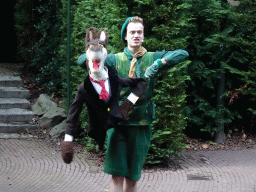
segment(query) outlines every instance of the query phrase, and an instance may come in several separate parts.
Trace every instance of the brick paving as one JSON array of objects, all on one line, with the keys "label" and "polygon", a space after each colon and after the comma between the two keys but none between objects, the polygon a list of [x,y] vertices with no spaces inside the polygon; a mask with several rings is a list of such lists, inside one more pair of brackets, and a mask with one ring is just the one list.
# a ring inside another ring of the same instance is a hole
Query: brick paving
[{"label": "brick paving", "polygon": [[[41,140],[34,138],[10,138],[8,139],[0,139],[0,192],[68,192],[72,191],[79,192],[100,192],[109,191],[109,187],[111,176],[101,171],[97,171],[97,168],[86,160],[85,154],[76,154],[73,162],[69,166],[62,161],[60,152],[49,147]],[[181,152],[181,157],[177,162],[180,168],[176,171],[167,170],[163,171],[157,171],[149,170],[143,171],[142,177],[138,184],[138,192],[214,192],[218,191],[225,192],[256,192],[256,149],[249,149],[238,151],[230,151],[218,150],[220,151]]]},{"label": "brick paving", "polygon": [[[87,160],[85,154],[75,154],[74,160],[69,166],[62,161],[60,152],[49,147],[42,141],[35,138],[22,138],[17,139],[17,135],[13,138],[9,137],[0,139],[0,192],[74,192],[100,192],[109,191],[109,187],[111,176],[101,171],[98,171],[97,167]],[[138,183],[138,192],[235,192],[256,192],[256,149],[247,149],[249,150],[231,151],[217,151],[181,152],[181,157],[177,162],[180,168],[176,171],[167,170],[163,171],[143,171],[142,177]],[[0,75],[17,75],[16,66],[8,64],[0,64]]]}]

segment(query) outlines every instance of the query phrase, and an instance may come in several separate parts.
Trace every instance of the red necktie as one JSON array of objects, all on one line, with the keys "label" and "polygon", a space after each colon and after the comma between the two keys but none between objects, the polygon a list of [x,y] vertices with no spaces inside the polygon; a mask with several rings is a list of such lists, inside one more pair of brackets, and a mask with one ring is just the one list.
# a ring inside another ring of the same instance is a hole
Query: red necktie
[{"label": "red necktie", "polygon": [[99,84],[102,88],[101,92],[99,96],[99,99],[104,99],[106,102],[108,99],[109,95],[105,88],[105,84],[104,84],[106,80],[101,81],[97,81],[93,80],[89,75],[89,77],[91,81]]}]

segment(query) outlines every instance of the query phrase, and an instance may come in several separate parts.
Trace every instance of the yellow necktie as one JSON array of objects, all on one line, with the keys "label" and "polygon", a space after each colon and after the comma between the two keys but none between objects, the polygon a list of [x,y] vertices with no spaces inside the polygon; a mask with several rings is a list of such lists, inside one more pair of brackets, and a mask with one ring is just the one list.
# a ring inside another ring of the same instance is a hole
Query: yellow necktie
[{"label": "yellow necktie", "polygon": [[135,71],[137,59],[137,57],[140,57],[144,55],[147,51],[143,46],[138,52],[134,54],[133,58],[130,65],[129,76],[130,77],[136,77]]}]

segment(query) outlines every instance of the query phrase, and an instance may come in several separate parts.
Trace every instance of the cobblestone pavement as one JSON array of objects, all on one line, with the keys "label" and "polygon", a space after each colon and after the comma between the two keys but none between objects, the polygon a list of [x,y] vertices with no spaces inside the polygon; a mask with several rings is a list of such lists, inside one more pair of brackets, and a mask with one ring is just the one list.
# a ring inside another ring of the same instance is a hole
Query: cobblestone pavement
[{"label": "cobblestone pavement", "polygon": [[[88,164],[84,154],[76,154],[73,162],[68,165],[62,161],[60,153],[49,147],[41,140],[35,138],[17,139],[0,139],[0,192],[68,192],[72,191],[79,192],[100,192],[109,191],[109,187],[111,176],[102,172],[95,171],[95,166]],[[256,149],[249,149],[251,150],[232,151],[181,152],[181,157],[178,161],[180,168],[176,171],[159,171],[155,172],[151,171],[143,172],[141,180],[138,183],[138,192],[196,192],[200,191],[205,192],[225,191],[226,192],[243,192],[256,191]]]}]

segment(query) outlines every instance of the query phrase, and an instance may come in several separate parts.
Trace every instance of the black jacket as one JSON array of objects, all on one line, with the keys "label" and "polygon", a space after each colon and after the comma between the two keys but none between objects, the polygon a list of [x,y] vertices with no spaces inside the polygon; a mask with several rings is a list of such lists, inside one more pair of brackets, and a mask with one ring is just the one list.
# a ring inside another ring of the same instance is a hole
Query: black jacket
[{"label": "black jacket", "polygon": [[145,79],[139,78],[121,78],[115,74],[111,68],[108,68],[109,79],[110,85],[110,89],[111,93],[108,101],[104,101],[99,99],[99,95],[94,88],[88,76],[78,87],[78,91],[74,100],[70,107],[69,112],[66,123],[66,134],[72,135],[75,138],[79,138],[79,134],[81,133],[81,129],[78,123],[79,116],[83,108],[83,104],[86,103],[88,109],[89,117],[89,127],[87,132],[89,137],[94,138],[98,145],[100,149],[103,149],[104,144],[105,140],[106,132],[109,128],[115,127],[122,118],[118,102],[119,98],[119,94],[122,87],[131,87],[131,90],[135,95],[140,96],[144,93],[147,84]]}]

